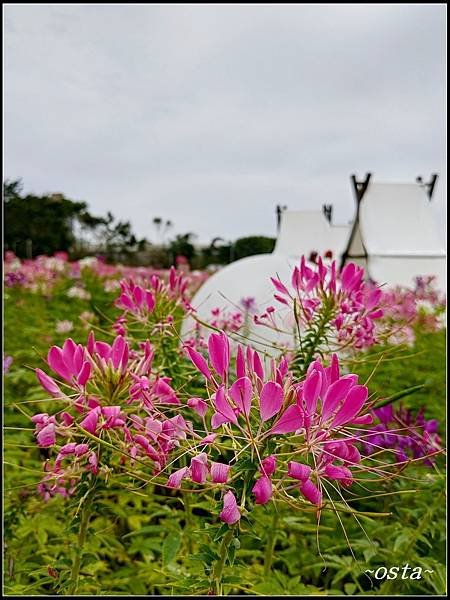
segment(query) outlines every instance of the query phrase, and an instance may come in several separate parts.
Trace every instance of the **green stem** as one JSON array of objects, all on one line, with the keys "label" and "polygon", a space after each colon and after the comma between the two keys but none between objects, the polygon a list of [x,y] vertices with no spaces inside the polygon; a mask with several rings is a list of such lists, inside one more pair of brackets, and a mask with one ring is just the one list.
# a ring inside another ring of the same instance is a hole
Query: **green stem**
[{"label": "green stem", "polygon": [[333,316],[333,307],[328,307],[326,306],[317,325],[312,337],[304,339],[303,344],[297,351],[293,362],[295,370],[297,375],[301,376],[305,375],[306,371],[316,352],[324,341],[326,341],[326,328]]},{"label": "green stem", "polygon": [[72,595],[76,594],[78,588],[78,584],[81,565],[82,551],[85,542],[88,525],[91,514],[90,510],[92,502],[93,495],[91,491],[83,504],[81,520],[77,540],[77,546],[74,550],[74,556],[72,566],[69,588],[68,594]]},{"label": "green stem", "polygon": [[268,538],[266,548],[264,562],[264,575],[267,577],[270,573],[272,565],[273,559],[273,555],[276,539],[277,528],[279,517],[276,507],[274,509],[275,511],[273,515],[272,524],[268,534]]},{"label": "green stem", "polygon": [[190,497],[189,493],[185,493],[183,498],[185,515],[185,528],[187,540],[188,552],[191,556],[193,552],[192,532],[193,530],[192,515],[192,511],[190,503]]},{"label": "green stem", "polygon": [[214,568],[213,576],[213,580],[215,584],[216,590],[216,595],[222,595],[222,585],[223,571],[227,555],[227,547],[233,536],[233,530],[231,529],[223,536],[221,544],[219,554],[219,559],[216,564]]}]

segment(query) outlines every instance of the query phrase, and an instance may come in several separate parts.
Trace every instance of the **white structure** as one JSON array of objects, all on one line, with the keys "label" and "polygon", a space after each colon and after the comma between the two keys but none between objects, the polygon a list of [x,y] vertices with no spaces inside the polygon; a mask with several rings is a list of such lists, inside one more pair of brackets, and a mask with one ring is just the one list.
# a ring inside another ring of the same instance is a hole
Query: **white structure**
[{"label": "white structure", "polygon": [[[198,318],[202,320],[211,321],[211,310],[218,308],[231,312],[242,311],[242,307],[240,303],[243,298],[254,298],[259,312],[263,312],[268,306],[276,304],[274,297],[274,287],[269,277],[279,277],[281,281],[290,282],[292,270],[297,261],[282,254],[262,254],[243,258],[226,266],[206,280],[194,297],[191,303],[196,310]],[[250,326],[252,344],[257,348],[259,344],[266,350],[269,343],[275,340],[274,334],[267,328],[259,326]],[[195,324],[193,318],[187,318],[183,324],[182,333],[183,337],[188,336]]]},{"label": "white structure", "polygon": [[[293,268],[299,262],[302,255],[308,258],[313,251],[322,254],[329,250],[333,251],[333,257],[340,258],[346,246],[351,226],[337,227],[330,225],[331,207],[327,206],[323,211],[285,211],[281,213],[280,228],[275,248],[273,253],[250,256],[239,260],[226,266],[206,280],[193,299],[192,303],[200,320],[211,321],[211,311],[216,308],[225,309],[230,312],[242,310],[241,299],[250,297],[254,298],[260,315],[268,306],[276,304],[280,315],[280,306],[274,299],[275,290],[270,278],[278,277],[289,286]],[[269,342],[281,341],[282,336],[276,335],[267,328],[260,326],[250,326],[250,337],[255,348],[259,345],[267,351]],[[187,319],[183,325],[182,333],[185,337],[193,329],[194,323],[193,319]]]},{"label": "white structure", "polygon": [[337,226],[330,224],[332,206],[325,206],[323,211],[304,210],[300,211],[287,211],[282,212],[279,232],[274,253],[298,258],[304,255],[307,259],[313,251],[322,255],[331,249],[334,258],[340,258],[346,247],[351,228],[349,225]]},{"label": "white structure", "polygon": [[347,247],[344,253],[343,262],[350,260],[365,266],[368,276],[380,284],[412,286],[415,276],[435,275],[437,279],[437,284],[440,289],[446,289],[446,252],[441,242],[431,202],[432,193],[436,180],[436,176],[428,186],[421,183],[409,184],[395,184],[373,183],[369,174],[364,182],[359,182],[353,177],[353,181],[357,205],[357,212]]}]

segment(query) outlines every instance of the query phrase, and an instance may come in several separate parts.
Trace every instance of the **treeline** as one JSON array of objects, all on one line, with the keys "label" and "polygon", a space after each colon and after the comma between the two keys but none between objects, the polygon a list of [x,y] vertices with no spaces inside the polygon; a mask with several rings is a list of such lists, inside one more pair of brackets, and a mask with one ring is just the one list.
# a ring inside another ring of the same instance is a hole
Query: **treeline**
[{"label": "treeline", "polygon": [[4,244],[6,250],[12,250],[19,258],[33,258],[41,254],[50,255],[57,251],[67,251],[71,259],[78,259],[90,255],[100,255],[108,262],[135,265],[147,265],[165,269],[173,265],[188,263],[192,269],[202,269],[212,264],[224,265],[246,256],[271,252],[275,243],[275,238],[260,236],[240,238],[233,242],[226,242],[219,237],[213,238],[208,246],[198,247],[195,243],[195,235],[191,232],[170,238],[169,232],[173,225],[170,221],[164,221],[158,216],[152,220],[158,242],[153,244],[145,238],[138,239],[133,232],[130,221],[117,221],[110,211],[103,217],[95,216],[90,213],[86,202],[73,201],[60,194],[37,196],[30,194],[24,195],[21,180],[5,182],[3,186],[4,210]]}]

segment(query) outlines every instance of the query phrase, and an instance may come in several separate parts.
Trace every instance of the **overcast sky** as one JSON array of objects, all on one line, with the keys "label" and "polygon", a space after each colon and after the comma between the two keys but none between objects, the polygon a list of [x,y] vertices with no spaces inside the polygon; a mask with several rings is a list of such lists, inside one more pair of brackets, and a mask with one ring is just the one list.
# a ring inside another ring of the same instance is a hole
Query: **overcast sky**
[{"label": "overcast sky", "polygon": [[70,199],[87,201],[93,214],[105,214],[108,209],[119,218],[131,220],[136,234],[155,240],[154,216],[172,220],[174,233],[196,232],[201,243],[220,235],[227,240],[250,234],[275,235],[275,206],[282,203],[291,209],[320,208],[323,203],[334,203],[337,222],[344,223],[352,216],[353,198],[348,176],[372,171],[376,181],[413,182],[417,175],[441,174],[434,203],[443,224],[445,181],[445,5],[296,5],[7,5],[5,9],[5,169],[8,179],[23,178],[25,193],[63,192]]}]

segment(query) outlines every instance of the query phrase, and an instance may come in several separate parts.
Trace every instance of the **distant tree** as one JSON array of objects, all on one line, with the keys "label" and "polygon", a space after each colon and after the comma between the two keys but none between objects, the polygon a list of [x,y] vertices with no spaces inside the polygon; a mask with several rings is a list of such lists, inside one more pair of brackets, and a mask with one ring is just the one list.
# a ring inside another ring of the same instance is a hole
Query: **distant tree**
[{"label": "distant tree", "polygon": [[269,253],[273,251],[275,245],[276,239],[274,238],[263,236],[251,236],[237,239],[233,245],[233,260],[237,260],[244,257],[253,255]]},{"label": "distant tree", "polygon": [[138,245],[138,241],[132,231],[131,224],[129,221],[119,221],[115,222],[115,219],[111,212],[108,212],[106,218],[98,220],[100,221],[96,227],[96,234],[100,243],[104,248],[107,260],[114,261],[118,259],[122,260],[127,257],[130,253],[137,250]]},{"label": "distant tree", "polygon": [[191,264],[194,259],[196,255],[196,250],[191,240],[195,237],[194,234],[189,232],[183,235],[177,235],[174,240],[169,243],[168,249],[172,260],[172,264],[175,264],[175,260],[177,256],[184,256],[188,261]]},{"label": "distant tree", "polygon": [[21,258],[32,257],[42,254],[50,255],[57,251],[64,251],[77,255],[80,249],[76,247],[75,223],[80,226],[81,231],[88,229],[96,239],[98,247],[102,248],[108,258],[113,259],[116,255],[127,256],[137,247],[138,242],[132,232],[130,222],[116,221],[109,211],[106,217],[96,217],[89,213],[86,202],[75,202],[66,198],[61,194],[38,196],[30,194],[22,196],[22,184],[20,180],[3,182],[4,183],[4,214],[5,218],[4,237],[6,249],[12,250]]},{"label": "distant tree", "polygon": [[4,239],[6,249],[12,250],[20,257],[30,257],[42,254],[51,254],[59,250],[70,252],[74,243],[73,220],[80,218],[86,218],[88,205],[84,202],[75,202],[66,198],[62,194],[38,196],[30,194],[21,196],[22,185],[21,180],[4,182]]}]

